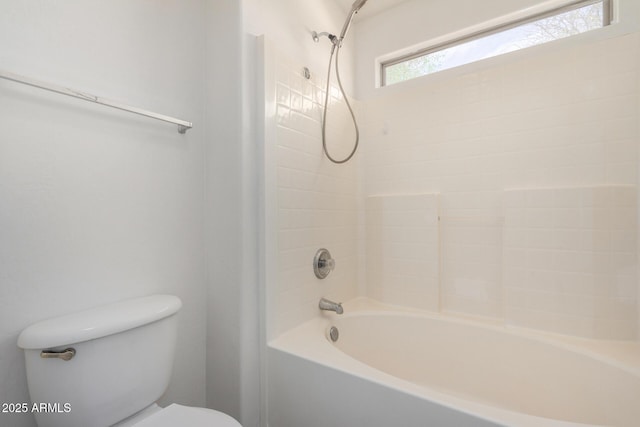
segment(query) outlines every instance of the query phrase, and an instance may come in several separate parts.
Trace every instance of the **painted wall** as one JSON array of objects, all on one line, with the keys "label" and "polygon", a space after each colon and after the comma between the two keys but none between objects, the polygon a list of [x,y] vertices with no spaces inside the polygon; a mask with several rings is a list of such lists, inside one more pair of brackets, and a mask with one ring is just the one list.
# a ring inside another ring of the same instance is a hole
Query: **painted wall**
[{"label": "painted wall", "polygon": [[257,251],[257,174],[256,163],[259,146],[252,134],[253,130],[247,123],[253,118],[254,101],[251,91],[254,78],[252,72],[254,68],[249,61],[253,56],[253,41],[245,39],[242,29],[242,3],[236,0],[206,1],[207,38],[206,74],[203,86],[209,101],[205,107],[207,135],[211,136],[206,148],[206,179],[205,210],[207,243],[208,299],[207,342],[207,403],[209,407],[220,410],[235,417],[246,427],[256,427],[259,422],[259,361]]},{"label": "painted wall", "polygon": [[[0,80],[0,305],[0,402],[28,402],[28,397],[22,353],[16,346],[17,334],[25,327],[39,320],[126,298],[157,293],[176,294],[182,299],[178,346],[189,351],[178,351],[171,386],[161,403],[173,402],[204,406],[205,398],[206,269],[204,255],[205,132],[203,91],[205,34],[204,5],[202,1],[78,1],[53,2],[31,0],[19,2],[0,1],[0,64],[7,70],[193,121],[196,127],[185,135],[179,135],[174,126]],[[0,424],[21,427],[36,426],[31,416],[0,415]]]},{"label": "painted wall", "polygon": [[[362,166],[363,196],[403,194],[439,193],[441,218],[441,304],[439,309],[503,319],[512,324],[581,336],[627,339],[636,337],[637,326],[636,197],[627,190],[635,191],[638,172],[638,54],[638,34],[613,26],[601,31],[602,38],[594,33],[477,64],[379,90],[375,96],[362,102],[365,134]],[[515,191],[524,205],[517,205],[506,192]],[[359,30],[359,43],[374,43]],[[478,269],[492,264],[492,269]]]}]

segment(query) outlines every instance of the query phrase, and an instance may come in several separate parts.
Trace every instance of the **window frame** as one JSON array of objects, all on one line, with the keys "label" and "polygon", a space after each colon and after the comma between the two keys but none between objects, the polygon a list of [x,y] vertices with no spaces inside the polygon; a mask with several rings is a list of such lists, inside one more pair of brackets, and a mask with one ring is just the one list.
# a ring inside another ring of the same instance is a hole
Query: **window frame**
[{"label": "window frame", "polygon": [[[386,68],[459,45],[488,36],[515,28],[519,26],[581,8],[600,3],[603,3],[603,16],[602,29],[614,23],[614,4],[615,0],[577,0],[567,4],[521,18],[513,20],[484,29],[480,30],[417,50],[413,52],[388,59],[380,62],[379,67],[380,74],[379,87],[384,87],[388,86],[386,80]],[[409,79],[394,83],[394,84],[401,83],[417,78],[417,77]],[[465,65],[481,61],[483,59],[465,63]],[[422,76],[434,74],[440,71],[432,72]]]}]

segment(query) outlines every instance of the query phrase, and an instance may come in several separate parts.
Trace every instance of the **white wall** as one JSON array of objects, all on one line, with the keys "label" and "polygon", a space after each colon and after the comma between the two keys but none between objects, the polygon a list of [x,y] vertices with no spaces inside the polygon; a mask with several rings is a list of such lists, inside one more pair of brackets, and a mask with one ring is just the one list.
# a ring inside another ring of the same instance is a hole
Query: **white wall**
[{"label": "white wall", "polygon": [[[346,17],[344,12],[333,0],[319,0],[312,2],[246,0],[244,4],[244,27],[246,32],[264,36],[266,48],[264,60],[274,69],[265,69],[270,80],[261,82],[260,88],[266,91],[266,105],[274,107],[265,125],[273,131],[265,139],[264,155],[268,160],[264,173],[270,186],[264,190],[267,205],[274,210],[265,214],[276,221],[266,224],[266,228],[277,226],[277,236],[267,242],[267,252],[276,251],[277,272],[267,284],[267,292],[273,296],[267,307],[268,336],[271,337],[317,314],[317,301],[321,295],[336,298],[351,295],[356,283],[355,276],[355,234],[345,240],[345,236],[355,232],[355,163],[339,166],[331,165],[322,155],[320,116],[331,43],[325,38],[317,45],[311,38],[312,30],[339,32]],[[310,266],[316,249],[327,246],[337,258],[338,268],[324,283],[316,279]],[[336,156],[342,156],[353,135],[353,131],[335,115],[333,126],[329,130]],[[341,55],[341,75],[348,91],[352,80],[352,62],[348,44],[346,43]],[[306,80],[301,76],[304,66],[311,70],[312,80]],[[345,142],[336,132],[346,126]]]},{"label": "white wall", "polygon": [[366,264],[366,283],[365,287],[367,295],[374,299],[391,304],[427,310],[438,311],[440,303],[439,214],[439,198],[437,194],[420,194],[416,195],[390,195],[365,197],[365,237],[361,243],[366,248],[361,248],[364,256],[361,260]]},{"label": "white wall", "polygon": [[[18,333],[29,324],[46,318],[121,299],[157,293],[176,294],[182,299],[178,345],[187,351],[178,351],[171,386],[162,402],[174,401],[190,405],[205,405],[206,275],[204,253],[204,152],[205,140],[203,83],[205,27],[203,1],[92,1],[68,0],[61,2],[0,0],[0,61],[3,69],[82,90],[195,122],[195,128],[180,136],[174,126],[0,80],[0,314],[0,402],[25,402],[28,398],[22,352],[15,346]],[[31,416],[0,415],[0,424],[21,427],[36,426]]]},{"label": "white wall", "polygon": [[504,192],[504,211],[502,277],[502,289],[504,293],[504,316],[510,324],[548,330],[566,334],[607,339],[635,339],[637,331],[637,219],[637,186],[604,184],[593,186],[516,190]]},{"label": "white wall", "polygon": [[[275,86],[275,97],[277,126],[274,140],[267,141],[267,146],[275,160],[276,188],[267,189],[267,196],[277,199],[277,236],[278,270],[277,281],[268,284],[273,297],[268,308],[271,312],[268,336],[272,337],[318,315],[318,303],[321,296],[342,302],[353,298],[357,295],[357,246],[356,163],[352,161],[341,165],[332,164],[322,152],[321,131],[321,105],[324,101],[322,81],[304,79],[299,73],[300,65],[274,49],[270,53],[274,55],[277,66]],[[336,269],[323,281],[315,277],[311,263],[319,248],[328,248],[336,262]],[[333,154],[338,158],[344,158],[353,143],[353,133],[329,132],[327,137]]]},{"label": "white wall", "polygon": [[252,119],[254,100],[250,98],[253,81],[252,64],[246,61],[253,56],[251,41],[247,42],[242,32],[241,2],[234,0],[206,1],[206,17],[209,31],[207,35],[207,60],[204,87],[209,101],[206,106],[206,127],[209,138],[206,153],[206,184],[205,207],[207,246],[208,294],[207,346],[207,405],[236,417],[246,427],[256,427],[259,422],[259,376],[257,256],[257,173],[256,166],[258,145],[247,122]]},{"label": "white wall", "polygon": [[[635,15],[627,16],[623,24],[555,43],[377,90],[375,96],[364,101],[362,177],[365,196],[400,194],[441,193],[442,256],[457,260],[452,264],[443,259],[443,277],[454,281],[441,281],[442,309],[471,314],[502,318],[513,324],[584,336],[631,339],[636,333],[637,293],[630,281],[637,280],[637,263],[631,261],[636,232],[616,233],[602,214],[621,213],[613,227],[638,227],[626,214],[634,197],[621,197],[619,206],[600,206],[591,202],[567,204],[573,194],[613,194],[637,183],[638,123],[638,54],[638,29],[624,36],[637,23]],[[506,212],[505,190],[529,190],[543,187],[528,207],[536,208],[524,226],[530,230],[523,252],[522,241],[514,245],[513,225],[501,223],[514,218],[513,212]],[[463,268],[478,262],[490,250],[481,242],[489,240],[502,265],[484,276],[465,280]],[[364,27],[380,16],[374,16],[358,28],[358,43],[374,45],[378,38],[365,36]],[[589,230],[582,237],[596,236],[599,229],[608,237],[600,241],[578,237],[583,223]],[[472,242],[452,241],[465,226]],[[568,200],[554,198],[550,189],[583,188],[563,191]],[[558,231],[579,214],[585,221],[568,226],[572,232]],[[514,281],[514,270],[529,272]],[[368,55],[359,49],[358,64]],[[504,252],[500,239],[505,238]]]},{"label": "white wall", "polygon": [[[247,34],[257,36],[254,69],[258,71],[253,99],[255,103],[255,137],[259,144],[255,151],[261,157],[257,167],[260,174],[259,190],[260,206],[259,232],[260,246],[261,350],[266,351],[266,342],[280,332],[316,315],[318,301],[321,296],[343,300],[352,298],[357,290],[355,224],[355,163],[341,167],[328,165],[321,152],[319,109],[329,59],[330,45],[326,38],[315,44],[311,37],[312,30],[339,32],[346,15],[332,0],[301,2],[293,0],[244,0],[243,5],[243,27]],[[325,281],[316,280],[310,265],[316,249],[327,246],[338,260],[337,270]],[[347,45],[341,56],[343,82],[350,94],[352,86],[352,59]],[[261,415],[267,415],[267,397],[266,352],[262,352]],[[342,141],[332,132],[333,149],[343,150]],[[312,75],[310,82],[302,78],[303,67],[308,67]]]}]

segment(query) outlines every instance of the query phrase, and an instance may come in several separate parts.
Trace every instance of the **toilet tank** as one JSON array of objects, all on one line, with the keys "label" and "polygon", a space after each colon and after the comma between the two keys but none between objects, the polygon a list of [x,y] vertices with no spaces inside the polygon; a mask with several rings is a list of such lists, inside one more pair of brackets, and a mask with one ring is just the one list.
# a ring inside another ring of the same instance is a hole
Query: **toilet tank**
[{"label": "toilet tank", "polygon": [[[156,295],[147,297],[127,300],[39,322],[26,328],[18,337],[18,346],[24,350],[29,393],[32,401],[31,408],[39,427],[108,427],[142,410],[160,398],[168,386],[172,370],[176,344],[177,326],[176,314],[181,306],[180,298],[168,295]],[[59,352],[69,348],[76,350],[73,358],[67,361],[57,358],[43,358],[41,353]],[[34,405],[41,410],[33,411]]]}]

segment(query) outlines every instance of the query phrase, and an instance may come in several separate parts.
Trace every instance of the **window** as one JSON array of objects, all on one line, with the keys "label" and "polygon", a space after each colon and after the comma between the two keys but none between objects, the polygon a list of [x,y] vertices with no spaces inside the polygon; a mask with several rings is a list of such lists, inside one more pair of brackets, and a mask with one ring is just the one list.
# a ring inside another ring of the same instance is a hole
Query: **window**
[{"label": "window", "polygon": [[411,54],[382,63],[381,86],[390,85],[440,71],[514,51],[583,33],[609,25],[611,21],[611,0],[582,0],[554,10],[467,36],[463,38],[427,48]]}]

